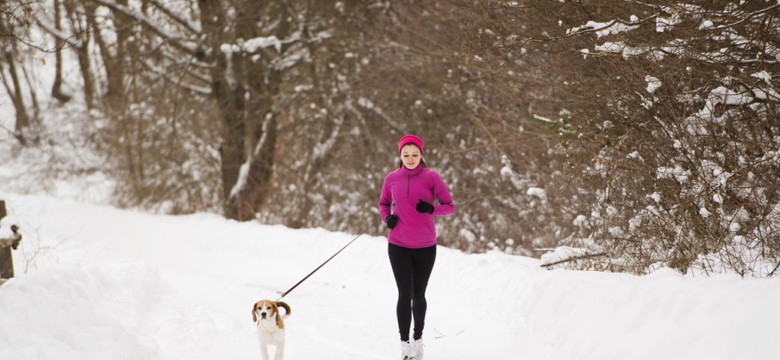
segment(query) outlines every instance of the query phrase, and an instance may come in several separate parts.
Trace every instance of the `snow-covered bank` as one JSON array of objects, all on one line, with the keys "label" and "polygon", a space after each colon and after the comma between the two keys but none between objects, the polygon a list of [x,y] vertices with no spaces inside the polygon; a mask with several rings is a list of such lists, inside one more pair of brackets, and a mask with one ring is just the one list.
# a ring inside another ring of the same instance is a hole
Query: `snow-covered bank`
[{"label": "snow-covered bank", "polygon": [[[283,227],[228,221],[213,215],[168,216],[147,214],[44,197],[4,194],[10,211],[20,221],[25,239],[15,255],[17,277],[0,288],[0,359],[260,359],[250,313],[252,303],[261,298],[275,298],[355,236],[316,229],[294,230]],[[719,276],[708,278],[685,278],[666,269],[644,277],[614,274],[542,270],[536,260],[497,253],[469,255],[441,247],[429,289],[429,311],[425,337],[427,360],[506,359],[708,359],[775,359],[780,353],[780,313],[775,309],[780,300],[780,281]],[[288,360],[396,359],[398,348],[394,315],[395,291],[383,238],[364,236],[284,299],[294,308],[288,323]]]}]

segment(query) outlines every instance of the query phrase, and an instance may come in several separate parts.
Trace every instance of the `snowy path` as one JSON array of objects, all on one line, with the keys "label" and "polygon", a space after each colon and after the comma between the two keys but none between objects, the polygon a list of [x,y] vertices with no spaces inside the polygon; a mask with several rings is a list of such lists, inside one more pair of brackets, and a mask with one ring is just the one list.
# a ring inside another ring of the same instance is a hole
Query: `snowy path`
[{"label": "snowy path", "polygon": [[[0,360],[25,359],[171,359],[260,359],[250,312],[252,304],[260,298],[276,298],[355,236],[316,229],[303,230],[228,221],[212,215],[160,216],[41,197],[6,195],[11,212],[21,220],[25,234],[22,251],[15,253],[18,278],[0,288]],[[642,278],[627,275],[539,270],[537,260],[494,253],[471,256],[441,247],[429,290],[429,311],[426,332],[426,360],[521,359],[581,360],[594,359],[776,359],[780,351],[780,311],[780,280],[743,280],[731,275],[692,280],[664,270]],[[395,290],[383,238],[364,236],[284,299],[294,310],[288,321],[287,360],[397,359],[398,347],[394,314]]]}]

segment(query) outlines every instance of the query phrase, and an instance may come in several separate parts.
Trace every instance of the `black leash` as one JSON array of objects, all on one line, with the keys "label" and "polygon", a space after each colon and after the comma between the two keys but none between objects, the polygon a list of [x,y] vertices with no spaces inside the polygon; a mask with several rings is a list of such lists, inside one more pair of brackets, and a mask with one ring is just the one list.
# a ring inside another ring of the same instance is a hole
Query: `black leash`
[{"label": "black leash", "polygon": [[372,224],[365,230],[358,235],[343,247],[324,262],[307,275],[288,290],[281,295],[277,301],[282,299],[296,288],[302,283],[315,273],[321,268],[349,246],[360,237],[365,234],[369,230],[375,226]]}]

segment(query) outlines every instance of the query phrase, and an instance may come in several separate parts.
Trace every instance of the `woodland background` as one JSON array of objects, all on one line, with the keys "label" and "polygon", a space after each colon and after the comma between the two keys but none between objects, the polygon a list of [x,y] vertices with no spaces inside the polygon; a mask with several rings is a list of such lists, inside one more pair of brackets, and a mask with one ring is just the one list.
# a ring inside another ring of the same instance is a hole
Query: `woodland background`
[{"label": "woodland background", "polygon": [[[776,1],[641,1],[621,0],[585,1],[419,1],[77,0],[4,0],[0,5],[0,71],[5,91],[0,106],[14,108],[14,126],[3,129],[16,139],[6,159],[30,148],[47,148],[63,143],[91,149],[100,161],[79,164],[52,152],[39,170],[42,180],[101,171],[114,180],[113,205],[170,213],[217,212],[231,219],[353,232],[384,233],[375,207],[384,175],[396,167],[395,143],[403,134],[414,133],[426,140],[426,164],[439,172],[451,188],[458,210],[455,216],[437,220],[441,244],[473,253],[494,250],[534,257],[555,249],[565,255],[546,265],[643,273],[665,265],[683,272],[734,272],[744,276],[773,277],[780,266],[780,80],[780,3]],[[78,129],[76,137],[58,138],[51,129],[66,126]],[[52,113],[67,114],[67,124],[51,121]]]}]

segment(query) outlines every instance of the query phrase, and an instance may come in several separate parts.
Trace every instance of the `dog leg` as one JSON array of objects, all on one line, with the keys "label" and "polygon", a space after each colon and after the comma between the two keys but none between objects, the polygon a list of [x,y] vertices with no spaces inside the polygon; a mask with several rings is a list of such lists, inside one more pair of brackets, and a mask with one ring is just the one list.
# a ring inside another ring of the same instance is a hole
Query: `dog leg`
[{"label": "dog leg", "polygon": [[263,342],[260,346],[260,351],[262,356],[262,360],[269,360],[269,354],[268,347],[269,347],[267,343]]},{"label": "dog leg", "polygon": [[274,359],[275,360],[284,360],[284,357],[285,341],[283,337],[279,342],[276,348]]}]

